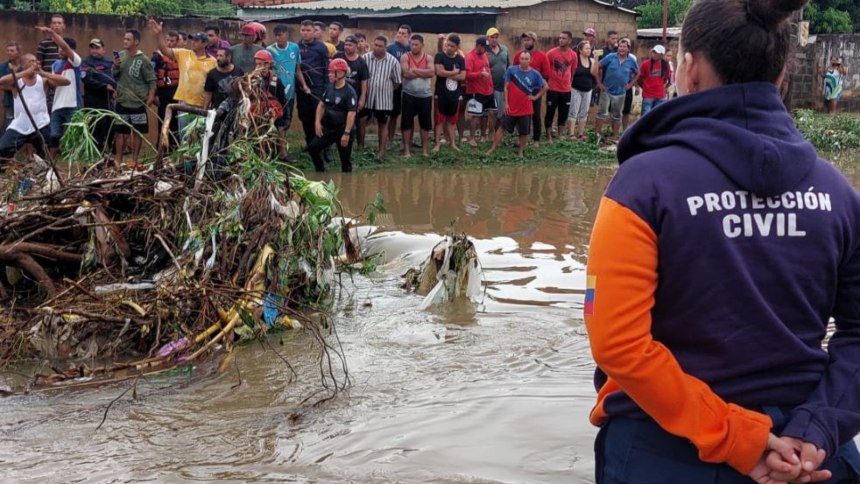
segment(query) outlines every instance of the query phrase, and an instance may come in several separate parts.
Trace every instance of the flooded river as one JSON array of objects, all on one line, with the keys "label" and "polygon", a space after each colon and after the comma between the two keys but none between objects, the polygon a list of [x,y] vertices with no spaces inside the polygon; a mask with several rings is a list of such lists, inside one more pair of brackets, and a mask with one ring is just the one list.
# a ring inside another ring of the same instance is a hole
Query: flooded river
[{"label": "flooded river", "polygon": [[[138,386],[136,400],[128,393],[113,405],[102,428],[96,431],[107,407],[129,384],[81,393],[0,399],[0,480],[32,482],[215,481],[416,482],[593,482],[592,440],[596,432],[586,420],[594,395],[591,378],[593,368],[581,317],[588,236],[601,195],[613,172],[612,168],[511,167],[478,169],[424,167],[331,176],[340,187],[344,207],[355,214],[380,192],[391,215],[384,218],[389,229],[404,233],[386,248],[390,260],[374,275],[344,279],[344,290],[333,316],[354,383],[346,396],[291,417],[296,404],[320,384],[310,340],[298,333],[271,338],[273,349],[255,343],[239,348],[235,367],[219,377],[189,382],[181,375],[148,380]],[[454,228],[475,238],[486,280],[486,296],[480,307],[463,306],[419,312],[420,296],[403,294],[400,275],[425,252],[454,220]],[[293,383],[275,350],[289,357],[301,377]]]}]

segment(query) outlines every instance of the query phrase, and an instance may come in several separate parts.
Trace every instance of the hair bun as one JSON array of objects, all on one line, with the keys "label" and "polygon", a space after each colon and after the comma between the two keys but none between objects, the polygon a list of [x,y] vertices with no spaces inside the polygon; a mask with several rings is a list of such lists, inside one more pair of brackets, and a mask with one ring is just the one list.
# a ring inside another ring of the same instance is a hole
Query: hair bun
[{"label": "hair bun", "polygon": [[808,2],[808,0],[747,0],[747,10],[751,18],[765,28],[771,30],[777,27],[784,21],[790,17],[792,13],[804,7]]}]

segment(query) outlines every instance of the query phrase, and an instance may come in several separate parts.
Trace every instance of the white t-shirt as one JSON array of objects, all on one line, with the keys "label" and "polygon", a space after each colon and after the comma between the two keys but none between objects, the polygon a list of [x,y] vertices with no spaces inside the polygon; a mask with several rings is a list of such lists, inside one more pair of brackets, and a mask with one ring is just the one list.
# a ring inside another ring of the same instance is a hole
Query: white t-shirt
[{"label": "white t-shirt", "polygon": [[26,86],[23,79],[18,80],[20,93],[14,97],[14,118],[8,128],[24,135],[28,135],[36,131],[31,122],[24,109],[20,99],[22,95],[39,130],[50,123],[50,117],[48,111],[43,79],[40,75],[36,75],[36,83],[32,86]]},{"label": "white t-shirt", "polygon": [[[74,58],[68,61],[62,60],[55,61],[54,69],[56,74],[60,74],[64,77],[70,80],[71,84],[64,86],[56,87],[54,97],[52,110],[55,111],[62,108],[74,108],[78,107],[78,96],[79,88],[74,69],[67,66],[70,64],[75,68],[79,68],[82,61],[78,54],[74,52]],[[58,64],[67,67],[60,72],[56,72]]]}]

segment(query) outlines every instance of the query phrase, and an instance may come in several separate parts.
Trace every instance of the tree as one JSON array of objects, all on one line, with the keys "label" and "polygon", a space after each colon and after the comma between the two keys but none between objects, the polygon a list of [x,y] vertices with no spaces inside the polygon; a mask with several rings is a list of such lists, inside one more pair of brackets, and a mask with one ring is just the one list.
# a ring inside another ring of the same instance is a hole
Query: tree
[{"label": "tree", "polygon": [[[231,16],[235,15],[235,7],[230,4],[229,0],[210,0],[206,1],[188,0],[40,0],[36,9],[50,12],[96,14],[134,15],[136,14],[149,16],[180,15]],[[15,3],[12,8],[23,10],[30,10],[30,0],[3,0]]]},{"label": "tree", "polygon": [[[637,21],[639,28],[658,28],[662,27],[663,6],[663,0],[652,0],[634,7],[640,15]],[[692,4],[692,0],[669,0],[669,11],[668,26],[672,27],[681,25],[686,14]]]},{"label": "tree", "polygon": [[[804,18],[810,22],[810,33],[815,34],[860,32],[860,1],[854,0],[812,0],[805,9]],[[624,7],[633,9],[640,13],[638,24],[640,28],[658,28],[662,26],[662,0],[623,0]],[[669,26],[680,26],[683,21],[684,15],[691,5],[693,0],[670,0]]]},{"label": "tree", "polygon": [[810,22],[810,33],[817,34],[829,34],[860,32],[860,5],[855,5],[852,0],[817,0],[810,3],[806,8],[804,12],[804,18]]}]

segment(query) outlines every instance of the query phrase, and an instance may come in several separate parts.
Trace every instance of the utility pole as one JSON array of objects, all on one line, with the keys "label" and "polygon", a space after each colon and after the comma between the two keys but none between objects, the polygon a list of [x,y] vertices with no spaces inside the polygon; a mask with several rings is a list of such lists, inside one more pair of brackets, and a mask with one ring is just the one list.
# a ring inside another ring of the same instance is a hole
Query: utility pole
[{"label": "utility pole", "polygon": [[662,35],[662,41],[664,46],[668,44],[667,39],[667,35],[669,7],[669,0],[663,0],[663,5],[662,28],[663,26]]}]

